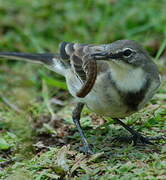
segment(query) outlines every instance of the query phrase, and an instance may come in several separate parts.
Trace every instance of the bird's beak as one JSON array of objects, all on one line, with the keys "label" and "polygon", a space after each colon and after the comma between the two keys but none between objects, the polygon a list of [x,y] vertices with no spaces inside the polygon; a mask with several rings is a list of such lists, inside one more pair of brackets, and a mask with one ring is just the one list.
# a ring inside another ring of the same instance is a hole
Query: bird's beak
[{"label": "bird's beak", "polygon": [[37,54],[33,53],[29,53],[13,52],[0,52],[0,58],[5,58],[19,60],[23,60],[32,62],[37,63],[45,64],[47,65],[51,65],[53,63],[53,59],[55,56],[54,54],[48,53],[40,53],[42,54],[38,53],[40,54],[36,53]]},{"label": "bird's beak", "polygon": [[117,55],[109,52],[98,52],[100,53],[95,53],[91,55],[93,56],[95,60],[106,60],[117,59],[118,58]]}]

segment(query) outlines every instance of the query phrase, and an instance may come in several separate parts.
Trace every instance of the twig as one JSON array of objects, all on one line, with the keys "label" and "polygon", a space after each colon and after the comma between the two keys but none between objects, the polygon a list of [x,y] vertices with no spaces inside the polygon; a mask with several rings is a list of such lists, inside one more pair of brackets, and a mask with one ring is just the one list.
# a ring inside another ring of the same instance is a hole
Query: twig
[{"label": "twig", "polygon": [[51,115],[51,120],[55,119],[55,114],[53,110],[49,101],[48,88],[44,79],[43,78],[42,85],[42,92],[44,100],[45,103],[48,110]]},{"label": "twig", "polygon": [[12,159],[10,159],[6,161],[2,162],[0,162],[0,167],[3,168],[12,163],[16,161],[18,159],[14,158]]},{"label": "twig", "polygon": [[14,104],[9,101],[4,95],[0,95],[0,97],[5,104],[18,113],[21,113],[21,109],[20,109]]}]

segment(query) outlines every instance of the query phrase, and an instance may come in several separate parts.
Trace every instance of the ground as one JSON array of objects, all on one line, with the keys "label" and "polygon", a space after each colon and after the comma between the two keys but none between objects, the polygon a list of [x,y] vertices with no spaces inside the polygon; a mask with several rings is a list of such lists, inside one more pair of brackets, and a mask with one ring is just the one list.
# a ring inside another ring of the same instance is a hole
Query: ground
[{"label": "ground", "polygon": [[[84,109],[81,121],[88,140],[94,147],[95,154],[91,156],[87,156],[79,152],[79,148],[82,146],[79,135],[71,119],[71,112],[74,107],[75,102],[68,92],[63,77],[59,76],[39,65],[34,65],[23,62],[0,60],[0,179],[11,180],[50,180],[54,179],[95,180],[114,180],[147,179],[152,180],[165,179],[166,173],[166,140],[155,141],[155,145],[141,145],[133,146],[133,142],[118,142],[115,138],[124,135],[129,135],[123,128],[119,126],[110,118],[100,117],[90,111],[86,108]],[[62,41],[69,41],[85,43],[109,43],[118,39],[132,39],[137,41],[143,45],[154,59],[162,76],[162,83],[157,93],[148,105],[139,112],[123,120],[124,122],[133,127],[146,136],[162,136],[166,139],[166,39],[165,41],[166,32],[165,11],[166,5],[164,0],[159,1],[153,0],[149,1],[109,0],[105,1],[99,0],[86,0],[76,2],[72,1],[58,0],[56,2],[52,0],[29,0],[4,1],[0,0],[0,51],[43,52],[58,52],[58,44]]]}]

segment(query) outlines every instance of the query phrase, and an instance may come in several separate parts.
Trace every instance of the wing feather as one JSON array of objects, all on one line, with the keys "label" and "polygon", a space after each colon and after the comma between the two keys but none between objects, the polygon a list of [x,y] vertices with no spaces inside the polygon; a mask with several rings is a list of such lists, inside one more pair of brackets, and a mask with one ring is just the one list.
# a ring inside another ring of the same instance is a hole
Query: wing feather
[{"label": "wing feather", "polygon": [[83,84],[83,85],[79,92],[77,92],[77,96],[80,97],[85,97],[91,90],[92,89],[96,79],[97,75],[97,64],[96,62],[91,56],[92,53],[96,52],[96,48],[94,47],[100,47],[98,46],[97,46],[89,44],[84,44],[72,43],[63,42],[60,46],[60,54],[62,59],[70,61],[69,62],[71,67],[76,74],[82,80]]}]

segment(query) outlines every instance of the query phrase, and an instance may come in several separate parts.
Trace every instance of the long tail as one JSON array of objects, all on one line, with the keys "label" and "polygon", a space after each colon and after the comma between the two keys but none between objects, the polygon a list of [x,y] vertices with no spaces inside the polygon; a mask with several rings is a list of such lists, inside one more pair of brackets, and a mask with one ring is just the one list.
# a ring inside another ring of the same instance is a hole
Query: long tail
[{"label": "long tail", "polygon": [[13,52],[0,52],[0,58],[4,58],[18,60],[23,60],[34,63],[38,63],[46,65],[47,67],[48,68],[54,71],[59,74],[63,75],[63,76],[65,75],[65,71],[67,67],[66,66],[65,62],[59,57],[61,56],[57,54],[47,53],[29,53]]}]

